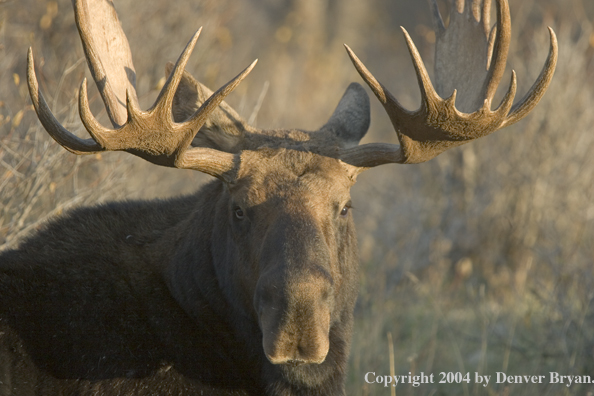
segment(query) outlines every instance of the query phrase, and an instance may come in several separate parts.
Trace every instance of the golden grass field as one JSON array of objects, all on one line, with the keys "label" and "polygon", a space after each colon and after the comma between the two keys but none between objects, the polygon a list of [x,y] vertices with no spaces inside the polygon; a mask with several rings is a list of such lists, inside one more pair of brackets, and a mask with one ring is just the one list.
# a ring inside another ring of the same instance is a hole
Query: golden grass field
[{"label": "golden grass field", "polygon": [[[549,373],[594,377],[594,29],[594,3],[590,0],[511,0],[513,39],[504,83],[513,69],[518,73],[518,98],[522,97],[536,78],[548,53],[548,25],[558,34],[560,52],[556,75],[543,100],[525,120],[480,141],[446,153],[426,164],[382,167],[365,172],[352,190],[361,259],[361,282],[347,386],[351,395],[456,395],[594,395],[594,384],[549,384]],[[433,41],[427,2],[415,0],[242,0],[194,0],[114,1],[133,52],[141,104],[149,107],[163,81],[165,63],[175,60],[195,29],[205,27],[187,69],[214,90],[258,57],[257,67],[227,101],[258,127],[293,127],[314,130],[325,123],[350,81],[361,81],[341,45],[346,42],[404,105],[416,109],[420,96],[399,25],[408,29],[432,71]],[[25,72],[27,47],[33,47],[42,89],[57,117],[69,128],[84,134],[77,116],[76,93],[83,76],[89,77],[69,0],[1,0],[0,11],[0,248],[8,249],[46,220],[71,207],[113,199],[166,197],[194,191],[209,178],[192,171],[162,169],[118,152],[76,158],[48,138],[37,120],[28,97]],[[365,382],[368,371],[381,375],[434,374],[435,383],[391,388]],[[381,105],[372,97],[372,125],[366,141],[396,142],[396,136]],[[543,384],[494,384],[497,371],[510,375],[545,375]],[[90,93],[95,112],[106,121],[97,92]],[[492,376],[487,388],[474,382],[475,374]],[[440,372],[451,373],[452,383],[439,384]],[[470,374],[470,383],[457,381],[454,373]]]}]

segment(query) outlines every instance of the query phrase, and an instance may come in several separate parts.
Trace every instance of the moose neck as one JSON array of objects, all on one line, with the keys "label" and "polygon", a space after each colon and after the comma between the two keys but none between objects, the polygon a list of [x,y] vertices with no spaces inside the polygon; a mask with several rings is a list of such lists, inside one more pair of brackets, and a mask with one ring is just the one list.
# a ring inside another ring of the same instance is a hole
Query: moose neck
[{"label": "moose neck", "polygon": [[186,312],[196,320],[201,316],[202,305],[206,302],[209,306],[217,307],[217,311],[223,314],[229,311],[229,305],[222,291],[219,286],[213,264],[212,244],[212,231],[216,220],[212,215],[221,196],[224,187],[222,182],[216,180],[204,186],[190,198],[195,199],[195,205],[185,220],[181,222],[164,244],[176,246],[175,255],[168,260],[168,265],[164,268],[167,281],[172,294]]}]

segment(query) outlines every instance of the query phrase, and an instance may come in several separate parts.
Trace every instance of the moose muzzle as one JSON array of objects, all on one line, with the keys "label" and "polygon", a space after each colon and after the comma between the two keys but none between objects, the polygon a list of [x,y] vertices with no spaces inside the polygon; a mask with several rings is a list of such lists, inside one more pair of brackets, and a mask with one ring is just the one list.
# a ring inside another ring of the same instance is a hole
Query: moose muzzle
[{"label": "moose muzzle", "polygon": [[324,297],[325,281],[318,279],[311,279],[302,281],[277,295],[276,298],[260,305],[260,323],[263,336],[263,346],[267,359],[274,364],[289,364],[293,365],[306,364],[321,364],[325,359],[329,350],[330,309],[327,299]]},{"label": "moose muzzle", "polygon": [[311,214],[302,212],[297,215],[279,216],[270,228],[266,236],[260,258],[260,272],[254,296],[254,307],[257,314],[262,335],[263,350],[268,360],[274,364],[320,364],[324,362],[330,347],[329,335],[334,304],[334,280],[332,276],[332,263],[337,261],[337,254],[330,249],[322,231]]}]

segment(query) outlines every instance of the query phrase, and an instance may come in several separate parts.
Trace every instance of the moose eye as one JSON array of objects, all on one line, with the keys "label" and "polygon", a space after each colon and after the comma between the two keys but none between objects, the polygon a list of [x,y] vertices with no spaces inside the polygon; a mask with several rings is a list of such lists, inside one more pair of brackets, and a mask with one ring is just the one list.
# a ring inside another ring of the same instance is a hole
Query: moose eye
[{"label": "moose eye", "polygon": [[237,219],[241,220],[244,219],[245,215],[244,211],[240,207],[236,207],[234,210],[235,215]]}]

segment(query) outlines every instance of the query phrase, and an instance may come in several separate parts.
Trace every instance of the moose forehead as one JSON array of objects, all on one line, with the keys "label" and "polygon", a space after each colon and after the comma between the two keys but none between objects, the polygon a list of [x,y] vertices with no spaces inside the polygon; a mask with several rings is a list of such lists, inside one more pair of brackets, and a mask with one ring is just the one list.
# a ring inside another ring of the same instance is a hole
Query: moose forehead
[{"label": "moose forehead", "polygon": [[303,150],[286,148],[266,148],[253,151],[245,151],[241,153],[239,167],[236,180],[230,190],[233,196],[244,204],[253,205],[258,205],[276,198],[289,201],[306,198],[309,204],[319,203],[323,204],[330,203],[344,204],[349,198],[349,190],[355,181],[355,177],[348,165],[337,159]]}]

